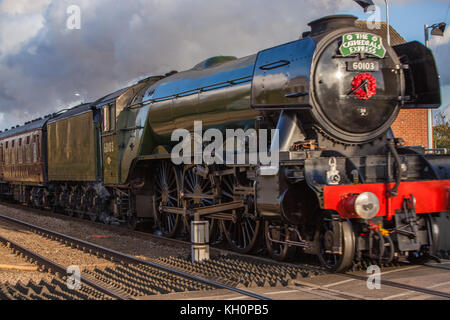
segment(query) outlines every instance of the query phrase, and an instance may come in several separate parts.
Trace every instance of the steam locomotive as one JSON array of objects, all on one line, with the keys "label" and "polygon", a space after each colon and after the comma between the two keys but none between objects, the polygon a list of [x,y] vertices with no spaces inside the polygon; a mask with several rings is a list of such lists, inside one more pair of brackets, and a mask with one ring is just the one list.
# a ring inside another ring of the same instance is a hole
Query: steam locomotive
[{"label": "steam locomotive", "polygon": [[[264,241],[267,254],[278,261],[304,254],[317,255],[324,266],[338,273],[367,258],[380,264],[402,259],[413,260],[435,254],[438,248],[440,230],[435,218],[450,208],[449,157],[426,155],[402,145],[402,140],[394,137],[391,127],[401,108],[436,108],[440,106],[439,79],[432,52],[417,41],[390,46],[379,32],[356,25],[356,16],[340,15],[326,17],[310,23],[311,31],[304,33],[301,39],[265,50],[241,59],[225,56],[210,58],[187,71],[148,78],[93,102],[65,110],[0,133],[0,195],[28,205],[111,223],[126,223],[133,228],[145,220],[152,221],[158,231],[168,237],[189,236],[192,219],[209,220],[211,242],[225,240],[233,250],[244,253],[259,249]],[[194,132],[194,121],[202,121],[203,130],[214,129],[224,132],[228,129],[277,129],[278,149],[269,141],[266,147],[280,159],[276,165],[246,162],[238,164],[175,164],[171,156],[176,141],[171,140],[175,128]]]}]

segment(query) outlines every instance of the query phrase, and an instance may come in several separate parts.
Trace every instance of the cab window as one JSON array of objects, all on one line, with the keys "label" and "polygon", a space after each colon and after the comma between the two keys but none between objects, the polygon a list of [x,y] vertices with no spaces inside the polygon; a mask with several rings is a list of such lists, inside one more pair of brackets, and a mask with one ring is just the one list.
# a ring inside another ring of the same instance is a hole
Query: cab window
[{"label": "cab window", "polygon": [[107,132],[115,130],[115,105],[113,104],[111,105],[107,105],[103,107],[103,132]]}]

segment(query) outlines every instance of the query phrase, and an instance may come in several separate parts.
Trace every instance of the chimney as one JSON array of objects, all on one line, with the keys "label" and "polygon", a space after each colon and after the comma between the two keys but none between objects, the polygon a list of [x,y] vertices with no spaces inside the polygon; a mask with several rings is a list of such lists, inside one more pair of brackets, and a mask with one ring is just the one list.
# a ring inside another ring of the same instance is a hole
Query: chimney
[{"label": "chimney", "polygon": [[325,32],[330,32],[340,28],[351,27],[355,27],[355,22],[357,19],[357,17],[350,15],[333,15],[329,16],[313,21],[308,24],[311,28],[311,32],[308,36],[315,36]]}]

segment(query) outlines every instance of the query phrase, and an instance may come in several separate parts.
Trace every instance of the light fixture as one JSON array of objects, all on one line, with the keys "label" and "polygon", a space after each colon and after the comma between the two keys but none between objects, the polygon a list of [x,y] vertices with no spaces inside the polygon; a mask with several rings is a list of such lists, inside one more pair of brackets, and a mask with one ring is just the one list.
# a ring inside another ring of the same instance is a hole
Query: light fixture
[{"label": "light fixture", "polygon": [[375,11],[375,5],[372,0],[353,0],[357,3],[364,9],[364,12],[371,12]]},{"label": "light fixture", "polygon": [[364,192],[358,196],[355,200],[354,207],[356,214],[362,218],[368,220],[374,218],[378,214],[380,207],[379,200],[376,195],[370,192]]},{"label": "light fixture", "polygon": [[377,216],[380,209],[380,203],[378,197],[374,193],[370,192],[365,192],[360,194],[352,194],[343,200],[343,208],[346,213],[352,216],[356,215],[363,219],[369,220]]},{"label": "light fixture", "polygon": [[432,28],[431,35],[438,36],[444,36],[445,29],[446,27],[446,23],[440,23],[432,26],[430,27]]}]

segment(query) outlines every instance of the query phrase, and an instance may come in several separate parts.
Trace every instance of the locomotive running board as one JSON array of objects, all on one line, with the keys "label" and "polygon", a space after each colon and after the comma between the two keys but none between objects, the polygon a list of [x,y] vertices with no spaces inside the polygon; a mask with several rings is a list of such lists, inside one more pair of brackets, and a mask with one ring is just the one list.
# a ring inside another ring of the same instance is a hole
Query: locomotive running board
[{"label": "locomotive running board", "polygon": [[184,215],[194,215],[205,216],[209,215],[222,213],[225,211],[235,210],[238,209],[245,208],[243,201],[233,201],[235,202],[230,202],[222,204],[207,206],[191,209],[172,207],[162,206],[161,211],[168,213]]}]

